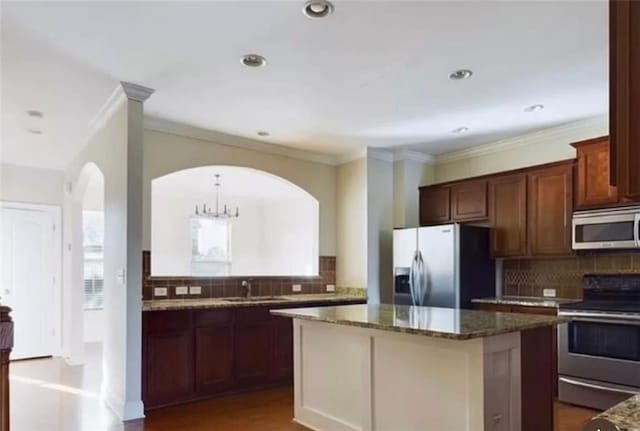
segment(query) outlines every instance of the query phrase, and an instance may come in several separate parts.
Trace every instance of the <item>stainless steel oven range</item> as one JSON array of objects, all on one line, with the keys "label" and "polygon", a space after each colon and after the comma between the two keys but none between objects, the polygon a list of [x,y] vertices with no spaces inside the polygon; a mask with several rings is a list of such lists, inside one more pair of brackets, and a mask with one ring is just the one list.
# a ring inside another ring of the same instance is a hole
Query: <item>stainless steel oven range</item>
[{"label": "stainless steel oven range", "polygon": [[640,392],[640,275],[585,275],[584,280],[584,297],[583,302],[560,305],[559,315],[570,318],[570,322],[558,326],[558,348],[559,400],[598,409],[606,409]]}]

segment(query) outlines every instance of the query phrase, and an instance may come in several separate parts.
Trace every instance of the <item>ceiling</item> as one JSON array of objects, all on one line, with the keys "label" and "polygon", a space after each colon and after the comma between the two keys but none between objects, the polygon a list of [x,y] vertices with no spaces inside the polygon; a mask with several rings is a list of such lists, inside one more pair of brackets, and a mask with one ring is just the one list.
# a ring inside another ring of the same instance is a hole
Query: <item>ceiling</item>
[{"label": "ceiling", "polygon": [[[89,124],[121,79],[156,89],[145,105],[146,114],[186,124],[328,155],[350,154],[365,147],[404,148],[437,155],[605,113],[608,105],[608,1],[554,2],[524,1],[427,2],[381,1],[334,1],[336,11],[326,19],[310,20],[301,13],[303,1],[261,1],[163,2],[2,2],[2,162],[61,169],[81,146],[89,131]],[[264,54],[269,64],[255,70],[241,65],[240,56],[249,53]],[[462,81],[448,80],[449,72],[461,68],[473,69],[473,77]],[[533,104],[546,105],[543,111],[526,114],[522,109]],[[28,117],[24,112],[32,108],[45,112],[42,119]],[[451,133],[461,125],[470,128],[466,134]],[[43,135],[28,134],[27,128],[42,129]],[[257,137],[258,130],[269,131],[269,138]]]},{"label": "ceiling", "polygon": [[[316,201],[307,192],[295,185],[277,176],[261,171],[249,168],[229,166],[207,166],[181,170],[152,180],[152,198],[178,198],[193,197],[194,202],[202,203],[203,198],[209,206],[215,204],[215,174],[220,174],[220,204],[231,203],[247,199],[256,202],[266,201],[271,202],[278,201],[307,200]],[[255,186],[260,183],[260,187]]]}]

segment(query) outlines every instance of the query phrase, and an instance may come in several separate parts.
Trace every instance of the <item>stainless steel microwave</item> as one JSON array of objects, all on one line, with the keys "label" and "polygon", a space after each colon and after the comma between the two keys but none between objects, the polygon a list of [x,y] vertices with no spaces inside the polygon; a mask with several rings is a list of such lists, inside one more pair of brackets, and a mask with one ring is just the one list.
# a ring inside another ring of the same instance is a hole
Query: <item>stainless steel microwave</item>
[{"label": "stainless steel microwave", "polygon": [[618,209],[574,212],[572,224],[572,242],[574,250],[619,249],[633,249],[640,248],[640,207],[628,207]]}]

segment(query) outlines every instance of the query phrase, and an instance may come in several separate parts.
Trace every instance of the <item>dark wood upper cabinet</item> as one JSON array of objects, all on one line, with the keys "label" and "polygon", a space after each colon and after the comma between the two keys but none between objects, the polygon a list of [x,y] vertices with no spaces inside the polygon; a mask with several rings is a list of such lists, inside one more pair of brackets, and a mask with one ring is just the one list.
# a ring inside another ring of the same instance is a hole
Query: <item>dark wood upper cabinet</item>
[{"label": "dark wood upper cabinet", "polygon": [[491,223],[491,252],[496,257],[526,256],[528,252],[527,243],[527,177],[525,173],[491,178],[488,183],[489,193],[489,216]]},{"label": "dark wood upper cabinet", "polygon": [[611,184],[617,187],[620,196],[640,201],[640,123],[638,119],[640,115],[640,2],[632,0],[610,0],[610,36],[609,40],[610,46],[610,107]]},{"label": "dark wood upper cabinet", "polygon": [[575,197],[576,209],[591,209],[617,205],[618,201],[618,195],[616,187],[609,185],[610,171],[610,160],[609,141],[608,137],[602,137],[571,144],[576,148],[577,154],[577,165],[575,175]]},{"label": "dark wood upper cabinet", "polygon": [[469,181],[455,184],[450,187],[451,203],[451,213],[453,221],[478,221],[488,219],[487,196],[487,181],[483,180],[477,181]]},{"label": "dark wood upper cabinet", "polygon": [[566,255],[571,253],[571,220],[573,208],[573,163],[569,162],[563,165],[550,167],[530,172],[528,176],[528,216],[529,238],[529,254],[536,256]]},{"label": "dark wood upper cabinet", "polygon": [[420,188],[419,197],[420,206],[419,215],[420,225],[426,225],[444,223],[451,221],[451,191],[449,186],[428,186]]}]

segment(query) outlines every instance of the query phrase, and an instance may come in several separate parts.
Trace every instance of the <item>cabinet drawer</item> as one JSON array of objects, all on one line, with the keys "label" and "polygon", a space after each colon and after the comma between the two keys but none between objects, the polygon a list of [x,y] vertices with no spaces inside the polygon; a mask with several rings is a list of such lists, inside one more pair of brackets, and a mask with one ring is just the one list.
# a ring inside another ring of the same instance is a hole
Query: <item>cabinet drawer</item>
[{"label": "cabinet drawer", "polygon": [[270,307],[251,307],[249,308],[238,308],[236,311],[236,319],[237,323],[254,323],[265,322],[270,321],[271,317],[270,311]]},{"label": "cabinet drawer", "polygon": [[163,333],[186,330],[190,328],[191,324],[191,310],[172,310],[170,311],[147,311],[143,313],[143,329],[145,334]]},{"label": "cabinet drawer", "polygon": [[557,311],[556,308],[543,307],[525,306],[512,306],[512,312],[517,313],[531,314],[548,315],[556,315]]},{"label": "cabinet drawer", "polygon": [[500,312],[511,312],[512,307],[511,305],[501,304],[478,303],[474,303],[473,306],[474,309],[485,311]]},{"label": "cabinet drawer", "polygon": [[207,326],[222,325],[231,323],[233,314],[231,309],[212,309],[210,310],[198,310],[194,312],[194,326]]}]

